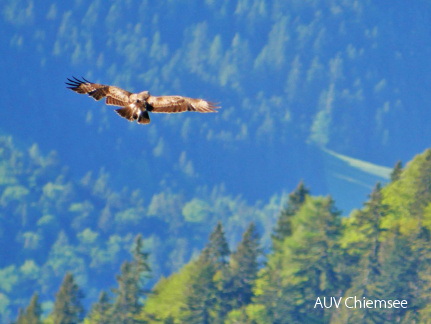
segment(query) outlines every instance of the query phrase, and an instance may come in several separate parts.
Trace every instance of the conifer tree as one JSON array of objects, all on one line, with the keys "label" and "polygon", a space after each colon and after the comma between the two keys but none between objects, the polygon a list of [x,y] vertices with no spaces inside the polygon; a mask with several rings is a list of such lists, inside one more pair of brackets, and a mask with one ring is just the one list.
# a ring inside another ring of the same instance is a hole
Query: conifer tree
[{"label": "conifer tree", "polygon": [[[387,231],[381,228],[381,224],[388,211],[388,206],[383,203],[383,198],[380,183],[377,183],[369,197],[369,201],[364,204],[364,208],[354,215],[349,230],[346,235],[353,231],[357,235],[361,235],[361,240],[350,244],[347,248],[357,251],[360,255],[360,259],[345,272],[356,273],[353,277],[345,296],[365,296],[370,299],[381,299],[381,294],[378,288],[381,271],[381,263],[379,259],[381,248],[381,233]],[[348,317],[352,321],[364,323],[371,321],[378,322],[382,320],[382,313],[378,310],[367,308],[359,310],[341,309],[341,316]]]},{"label": "conifer tree", "polygon": [[257,284],[260,290],[255,301],[264,306],[267,321],[273,323],[311,323],[328,321],[329,315],[322,309],[313,307],[317,296],[335,296],[340,290],[340,278],[339,271],[340,259],[338,242],[341,232],[341,225],[340,212],[336,209],[332,197],[321,197],[311,198],[306,199],[292,218],[292,234],[285,238],[283,245],[269,256],[267,267]]},{"label": "conifer tree", "polygon": [[228,259],[230,252],[229,248],[221,222],[219,221],[213,231],[210,235],[209,242],[206,246],[205,250],[205,257],[209,258],[209,260],[216,268],[216,270],[220,270],[222,268],[227,265]]},{"label": "conifer tree", "polygon": [[19,308],[18,312],[18,316],[16,321],[12,323],[17,324],[25,324],[25,314],[22,308]]},{"label": "conifer tree", "polygon": [[361,252],[367,260],[367,268],[368,266],[370,275],[376,276],[380,273],[378,261],[378,255],[380,247],[380,243],[379,238],[381,233],[386,230],[381,228],[381,224],[388,211],[388,206],[382,203],[383,198],[381,190],[381,184],[377,183],[369,197],[370,197],[369,201],[364,204],[364,208],[356,214],[352,224],[353,231],[362,234],[365,239],[354,247]]},{"label": "conifer tree", "polygon": [[431,201],[431,149],[428,149],[420,158],[415,165],[417,168],[417,176],[414,183],[415,187],[415,198],[413,204],[410,205],[410,213],[418,218],[419,222],[419,226],[422,227],[423,217],[423,210]]},{"label": "conifer tree", "polygon": [[38,295],[36,292],[32,297],[30,301],[30,303],[25,312],[26,322],[26,324],[36,324],[41,323],[40,316],[41,318],[42,312],[41,305],[39,304]]},{"label": "conifer tree", "polygon": [[113,307],[113,317],[117,322],[122,323],[135,323],[134,317],[138,315],[140,311],[140,301],[139,303],[140,291],[139,283],[140,282],[136,281],[136,277],[134,273],[133,265],[130,261],[125,261],[121,267],[121,274],[117,277],[118,285],[118,289],[114,290],[116,297]]},{"label": "conifer tree", "polygon": [[301,180],[296,189],[288,195],[288,199],[285,208],[280,212],[274,232],[271,236],[273,245],[273,254],[269,256],[270,262],[268,262],[262,273],[261,279],[264,283],[265,288],[261,294],[257,297],[256,301],[264,305],[268,318],[275,323],[288,323],[293,321],[292,313],[295,302],[296,294],[291,292],[288,288],[282,285],[282,273],[284,265],[281,259],[283,252],[282,242],[288,237],[292,235],[294,231],[292,223],[293,219],[304,203],[309,193],[309,189],[305,187],[305,183]]},{"label": "conifer tree", "polygon": [[42,313],[41,307],[38,301],[38,295],[36,292],[32,297],[30,301],[29,305],[25,310],[19,309],[19,313],[18,317],[16,321],[16,324],[37,324],[41,323],[41,322],[40,318]]},{"label": "conifer tree", "polygon": [[84,313],[84,309],[81,302],[84,296],[81,290],[75,282],[72,273],[67,273],[64,278],[59,290],[56,296],[54,307],[52,314],[54,324],[72,324],[79,323],[83,319]]},{"label": "conifer tree", "polygon": [[196,262],[197,272],[190,285],[191,289],[187,292],[185,313],[187,314],[185,322],[190,323],[222,323],[223,317],[228,312],[227,301],[225,297],[225,289],[228,268],[227,267],[230,251],[221,222],[218,222],[214,230],[210,235],[209,241]]},{"label": "conifer tree", "polygon": [[133,256],[133,262],[136,268],[136,274],[137,278],[142,286],[144,285],[146,280],[150,278],[151,268],[148,261],[149,253],[144,252],[143,240],[141,233],[136,236],[135,241],[134,247],[132,252]]},{"label": "conifer tree", "polygon": [[252,222],[244,233],[241,241],[236,251],[232,255],[230,261],[230,276],[229,285],[230,295],[229,297],[232,302],[233,308],[240,308],[250,303],[253,295],[252,289],[259,269],[258,259],[261,252],[259,245],[259,235],[255,226]]},{"label": "conifer tree", "polygon": [[[387,322],[391,322],[400,321],[404,318],[403,323],[419,323],[419,317],[418,310],[423,306],[420,294],[421,288],[424,284],[419,274],[420,264],[420,257],[417,250],[412,249],[412,241],[416,241],[413,236],[410,237],[402,236],[397,228],[392,238],[387,241],[384,247],[385,257],[382,267],[382,273],[377,284],[377,288],[381,299],[389,300],[395,296],[400,299],[404,299],[408,301],[408,308],[400,308],[382,309],[379,315],[384,317]],[[405,319],[408,315],[408,320]]]},{"label": "conifer tree", "polygon": [[186,305],[184,322],[192,324],[204,324],[213,323],[212,311],[215,306],[217,292],[217,288],[214,281],[214,277],[216,272],[215,267],[208,255],[208,250],[205,249],[197,261],[197,272],[194,278],[192,278],[186,297]]},{"label": "conifer tree", "polygon": [[273,249],[278,249],[280,244],[284,239],[292,234],[292,228],[291,219],[299,209],[305,201],[305,199],[309,194],[309,189],[305,187],[305,183],[301,180],[297,187],[293,192],[289,194],[287,203],[285,208],[281,211],[280,215],[277,220],[277,224],[272,235],[273,245]]},{"label": "conifer tree", "polygon": [[[318,319],[328,320],[329,313],[319,310],[314,309],[313,301],[316,299],[311,296],[334,296],[341,290],[342,286],[339,274],[339,268],[341,261],[340,251],[338,241],[341,234],[341,223],[340,212],[335,206],[333,199],[330,196],[325,198],[318,198],[309,201],[297,216],[297,221],[298,233],[292,238],[291,245],[291,253],[295,256],[292,260],[296,265],[296,269],[294,277],[301,281],[293,287],[292,291],[300,296],[303,302],[298,302],[295,312],[295,318],[301,322],[312,322]],[[299,242],[299,246],[295,244]]]},{"label": "conifer tree", "polygon": [[398,160],[394,167],[390,175],[391,182],[394,182],[399,179],[402,172],[403,171],[402,166],[402,162]]},{"label": "conifer tree", "polygon": [[111,319],[112,318],[111,309],[112,305],[110,303],[110,299],[107,293],[105,292],[101,292],[99,296],[98,302],[93,305],[90,315],[91,323],[104,324],[108,324],[112,322]]},{"label": "conifer tree", "polygon": [[146,291],[144,289],[144,280],[149,277],[150,268],[148,264],[148,253],[143,252],[143,244],[141,235],[138,235],[135,240],[133,252],[133,262],[125,261],[121,267],[121,274],[117,276],[118,288],[113,290],[116,296],[113,308],[113,319],[119,323],[137,323],[141,322],[136,319],[142,309],[141,298],[145,296]]}]

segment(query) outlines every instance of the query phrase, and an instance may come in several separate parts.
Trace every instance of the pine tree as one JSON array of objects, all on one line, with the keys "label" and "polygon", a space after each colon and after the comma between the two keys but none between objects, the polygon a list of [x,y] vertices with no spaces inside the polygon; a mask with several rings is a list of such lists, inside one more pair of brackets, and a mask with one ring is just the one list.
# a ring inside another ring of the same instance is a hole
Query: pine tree
[{"label": "pine tree", "polygon": [[81,302],[84,296],[82,292],[76,283],[75,283],[73,275],[71,273],[67,273],[64,278],[59,290],[56,296],[54,307],[52,314],[54,324],[72,324],[79,323],[83,319],[84,313],[84,309]]},{"label": "pine tree", "polygon": [[402,162],[398,160],[394,167],[390,175],[391,182],[393,182],[397,181],[400,177],[401,174],[403,170],[402,167]]},{"label": "pine tree", "polygon": [[305,201],[306,198],[309,194],[309,189],[305,187],[305,183],[301,180],[297,187],[293,192],[289,194],[287,204],[285,208],[281,211],[280,215],[277,220],[277,224],[273,234],[272,233],[273,247],[274,249],[278,249],[280,244],[284,239],[292,234],[292,228],[291,219],[299,209]]},{"label": "pine tree", "polygon": [[113,307],[113,317],[117,322],[122,323],[135,323],[134,317],[138,315],[140,311],[140,301],[139,303],[140,291],[139,283],[140,282],[136,281],[136,277],[134,273],[133,265],[130,261],[125,261],[121,267],[121,274],[117,277],[118,285],[118,289],[114,290],[116,297]]},{"label": "pine tree", "polygon": [[37,324],[41,323],[40,317],[41,317],[42,312],[41,307],[38,301],[38,295],[36,292],[32,297],[30,301],[29,305],[25,310],[19,309],[19,312],[18,317],[15,323],[18,324]]},{"label": "pine tree", "polygon": [[112,322],[111,319],[112,315],[111,313],[111,309],[112,305],[110,303],[110,299],[107,293],[105,292],[101,292],[99,296],[98,302],[93,305],[90,315],[91,323],[104,324],[108,324]]},{"label": "pine tree", "polygon": [[141,235],[138,235],[135,240],[133,252],[133,262],[125,261],[121,267],[121,274],[117,276],[118,288],[113,290],[116,296],[113,308],[113,319],[119,323],[139,323],[137,317],[140,313],[142,306],[141,300],[145,295],[146,291],[144,289],[145,280],[149,277],[150,268],[148,264],[148,253],[143,252],[143,244]]},{"label": "pine tree", "polygon": [[25,324],[37,324],[41,323],[41,320],[40,320],[42,313],[41,307],[38,300],[38,295],[36,292],[32,297],[29,305],[25,311]]},{"label": "pine tree", "polygon": [[367,262],[370,273],[373,277],[378,276],[380,272],[378,261],[378,255],[380,247],[380,234],[386,230],[381,228],[381,224],[388,211],[388,206],[383,203],[383,198],[381,190],[381,184],[377,183],[369,197],[370,197],[369,201],[364,204],[364,208],[355,215],[352,225],[353,230],[357,233],[362,234],[365,240],[356,244],[356,248],[360,251],[368,261]]},{"label": "pine tree", "polygon": [[[230,255],[230,251],[221,222],[219,221],[210,236],[209,241],[204,250],[203,256],[210,264],[208,270],[209,272],[214,271],[213,280],[214,289],[213,290],[213,312],[212,323],[222,323],[225,316],[230,309],[229,302],[227,296],[227,289],[229,272],[228,265],[228,259]],[[209,286],[209,287],[211,291],[211,286]]]},{"label": "pine tree", "polygon": [[297,216],[296,221],[298,230],[290,242],[291,252],[295,257],[291,260],[297,265],[291,265],[297,270],[293,276],[301,281],[293,287],[292,292],[297,293],[300,299],[295,310],[295,318],[301,322],[311,322],[322,319],[328,321],[330,313],[314,309],[313,301],[315,301],[315,296],[334,296],[341,290],[342,286],[339,274],[339,268],[341,261],[340,251],[338,243],[342,228],[341,223],[340,212],[335,206],[333,199],[330,196],[325,198],[317,198],[308,202]]},{"label": "pine tree", "polygon": [[[380,276],[382,269],[380,260],[381,248],[381,234],[387,230],[381,228],[381,224],[388,211],[388,206],[383,203],[383,197],[380,183],[377,183],[369,197],[369,201],[364,204],[364,208],[352,216],[352,221],[346,235],[350,235],[351,231],[360,236],[361,239],[349,245],[348,249],[353,250],[360,255],[360,259],[351,266],[347,272],[356,273],[345,296],[365,296],[370,299],[381,299],[381,294],[378,288],[378,284],[380,280]],[[363,323],[372,322],[378,322],[382,320],[382,311],[368,308],[359,310],[343,309],[341,310],[341,316],[348,317],[350,321]]]},{"label": "pine tree", "polygon": [[209,260],[216,268],[216,270],[219,270],[227,265],[227,259],[230,254],[229,248],[221,222],[219,221],[213,231],[210,235],[209,242],[206,246],[205,250],[205,255]]},{"label": "pine tree", "polygon": [[230,253],[229,247],[225,237],[224,231],[221,222],[218,222],[214,230],[210,235],[209,241],[196,262],[198,271],[192,281],[186,297],[186,307],[185,311],[186,315],[185,322],[190,323],[222,323],[223,317],[228,312],[225,296],[225,290],[228,267],[227,266]]},{"label": "pine tree", "polygon": [[421,157],[421,161],[416,163],[417,171],[418,171],[417,176],[415,179],[415,190],[416,188],[414,203],[410,207],[410,212],[413,216],[417,217],[419,221],[418,224],[421,228],[423,224],[423,210],[428,206],[431,201],[431,149],[428,149]]},{"label": "pine tree", "polygon": [[[139,233],[135,239],[134,246],[132,253],[133,255],[133,262],[136,269],[136,277],[139,282],[142,287],[146,282],[146,280],[150,278],[151,268],[148,263],[149,253],[145,252],[144,251],[142,235]],[[144,293],[146,291],[141,291]]]},{"label": "pine tree", "polygon": [[253,295],[252,287],[253,287],[259,268],[258,259],[261,253],[259,246],[259,235],[255,226],[252,222],[244,233],[241,241],[236,251],[232,255],[230,261],[230,288],[229,286],[230,294],[229,298],[232,302],[233,308],[240,308],[250,303]]},{"label": "pine tree", "polygon": [[[388,300],[397,296],[408,301],[408,308],[395,308],[380,310],[379,315],[384,317],[387,322],[419,323],[419,309],[423,307],[419,293],[423,283],[419,275],[420,263],[420,257],[417,250],[412,249],[412,242],[416,241],[416,238],[412,236],[408,237],[402,236],[397,229],[394,236],[385,243],[384,250],[385,258],[382,264],[382,272],[377,284],[377,288],[382,299]],[[402,319],[407,316],[410,318],[406,321]]]},{"label": "pine tree", "polygon": [[338,241],[341,234],[341,224],[340,213],[336,208],[331,197],[320,197],[314,198],[308,197],[291,219],[292,223],[292,234],[284,239],[283,244],[279,249],[275,249],[268,259],[268,264],[256,284],[258,292],[255,301],[264,307],[266,322],[277,323],[311,323],[328,321],[330,314],[321,309],[313,307],[317,296],[336,296],[341,289],[339,268],[341,261],[339,250]]},{"label": "pine tree", "polygon": [[215,267],[208,256],[206,248],[197,261],[197,272],[195,276],[191,281],[190,288],[187,292],[186,299],[186,305],[184,322],[192,324],[204,324],[213,323],[212,311],[215,306],[217,292],[217,288],[214,281],[214,277],[216,273]]},{"label": "pine tree", "polygon": [[25,314],[22,308],[19,308],[18,312],[18,316],[16,322],[15,320],[14,324],[25,324],[26,322],[25,318]]}]

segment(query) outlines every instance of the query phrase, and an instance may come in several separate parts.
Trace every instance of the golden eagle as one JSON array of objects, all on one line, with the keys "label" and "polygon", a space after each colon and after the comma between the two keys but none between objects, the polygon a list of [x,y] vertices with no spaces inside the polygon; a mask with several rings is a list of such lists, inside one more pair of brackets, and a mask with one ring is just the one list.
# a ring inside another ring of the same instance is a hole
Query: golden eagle
[{"label": "golden eagle", "polygon": [[150,123],[149,112],[158,113],[178,113],[188,111],[194,111],[203,113],[216,112],[219,107],[217,104],[201,99],[197,99],[180,96],[152,96],[147,90],[139,93],[132,93],[118,87],[114,86],[98,84],[90,82],[82,77],[83,81],[73,77],[73,80],[68,78],[66,83],[69,89],[81,94],[87,94],[96,100],[100,100],[106,96],[106,105],[120,106],[121,108],[115,110],[120,116],[131,121],[135,120],[141,124],[146,124]]}]

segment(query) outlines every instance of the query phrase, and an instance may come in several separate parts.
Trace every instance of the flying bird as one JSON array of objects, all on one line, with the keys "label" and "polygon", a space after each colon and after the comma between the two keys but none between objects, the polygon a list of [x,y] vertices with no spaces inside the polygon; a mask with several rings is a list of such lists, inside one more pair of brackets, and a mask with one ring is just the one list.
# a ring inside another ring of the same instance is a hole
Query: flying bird
[{"label": "flying bird", "polygon": [[149,112],[156,113],[179,113],[189,111],[194,111],[203,113],[216,112],[219,107],[217,104],[201,99],[197,99],[180,96],[153,96],[147,91],[136,93],[135,94],[115,86],[93,83],[85,79],[81,80],[74,77],[71,79],[66,79],[70,82],[66,82],[67,87],[75,92],[82,94],[87,94],[98,101],[106,97],[106,104],[122,107],[115,110],[120,116],[127,119],[132,122],[136,120],[139,124],[146,124],[150,123],[150,119]]}]

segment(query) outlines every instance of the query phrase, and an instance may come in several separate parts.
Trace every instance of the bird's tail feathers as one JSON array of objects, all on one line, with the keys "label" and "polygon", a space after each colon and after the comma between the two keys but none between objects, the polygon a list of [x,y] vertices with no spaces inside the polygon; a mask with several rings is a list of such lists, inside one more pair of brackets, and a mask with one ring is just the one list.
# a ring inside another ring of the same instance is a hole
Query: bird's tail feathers
[{"label": "bird's tail feathers", "polygon": [[150,119],[148,111],[146,111],[140,112],[135,110],[130,107],[124,107],[122,108],[114,110],[120,115],[120,116],[129,120],[130,121],[137,120],[138,123],[142,124],[146,124],[150,123]]},{"label": "bird's tail feathers", "polygon": [[148,124],[150,123],[150,119],[148,111],[147,112],[146,110],[142,112],[139,116],[137,122],[141,124]]}]

